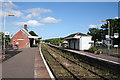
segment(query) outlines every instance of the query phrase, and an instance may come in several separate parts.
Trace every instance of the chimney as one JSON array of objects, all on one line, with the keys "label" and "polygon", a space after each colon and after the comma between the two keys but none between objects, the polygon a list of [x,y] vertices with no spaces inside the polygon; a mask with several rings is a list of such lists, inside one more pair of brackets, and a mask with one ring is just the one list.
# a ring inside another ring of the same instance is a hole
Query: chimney
[{"label": "chimney", "polygon": [[28,31],[27,26],[27,24],[24,24],[24,28],[27,32]]}]

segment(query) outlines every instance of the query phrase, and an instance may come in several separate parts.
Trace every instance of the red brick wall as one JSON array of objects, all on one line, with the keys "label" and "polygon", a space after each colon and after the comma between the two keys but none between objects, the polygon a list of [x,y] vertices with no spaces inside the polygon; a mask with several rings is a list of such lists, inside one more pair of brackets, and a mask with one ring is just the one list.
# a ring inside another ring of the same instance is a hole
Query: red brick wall
[{"label": "red brick wall", "polygon": [[[29,48],[29,44],[27,46],[27,43],[29,43],[29,38],[28,39],[27,35],[25,35],[21,30],[17,32],[13,37],[11,41],[12,44],[14,45],[14,44],[18,45],[19,48]],[[15,44],[18,43],[20,44]],[[18,39],[19,39],[19,40],[18,41]],[[24,40],[21,40],[22,39]]]}]

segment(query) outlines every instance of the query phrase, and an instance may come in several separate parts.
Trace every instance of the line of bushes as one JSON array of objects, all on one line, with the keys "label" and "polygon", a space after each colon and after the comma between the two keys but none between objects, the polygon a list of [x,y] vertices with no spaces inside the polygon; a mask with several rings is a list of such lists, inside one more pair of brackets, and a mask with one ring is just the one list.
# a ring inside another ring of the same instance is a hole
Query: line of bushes
[{"label": "line of bushes", "polygon": [[102,54],[100,53],[102,52],[95,47],[93,46],[89,48],[89,51],[96,54]]}]

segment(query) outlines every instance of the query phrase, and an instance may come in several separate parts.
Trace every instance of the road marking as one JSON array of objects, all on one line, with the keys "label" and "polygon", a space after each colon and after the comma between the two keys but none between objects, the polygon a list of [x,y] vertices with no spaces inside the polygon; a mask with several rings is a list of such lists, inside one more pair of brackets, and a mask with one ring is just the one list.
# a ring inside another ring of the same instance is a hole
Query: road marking
[{"label": "road marking", "polygon": [[34,78],[37,78],[37,74],[35,69],[34,72]]},{"label": "road marking", "polygon": [[52,80],[56,80],[55,79],[52,73],[45,60],[41,51],[41,43],[39,47],[40,54],[46,67],[50,76]]}]

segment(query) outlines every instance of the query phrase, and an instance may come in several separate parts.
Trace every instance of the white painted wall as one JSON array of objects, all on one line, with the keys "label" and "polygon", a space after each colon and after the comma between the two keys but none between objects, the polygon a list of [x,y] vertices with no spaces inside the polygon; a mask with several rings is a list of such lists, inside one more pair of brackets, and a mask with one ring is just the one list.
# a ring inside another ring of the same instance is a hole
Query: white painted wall
[{"label": "white painted wall", "polygon": [[70,40],[69,44],[71,45],[68,47],[74,49],[74,41],[75,43],[75,49],[84,50],[88,50],[91,46],[91,44],[90,44],[92,36],[76,36],[73,38],[79,38],[79,40],[75,39],[77,40]]},{"label": "white painted wall", "polygon": [[82,50],[82,37],[80,37],[79,42],[79,50]]},{"label": "white painted wall", "polygon": [[91,46],[91,44],[90,44],[92,36],[82,36],[82,38],[80,39],[82,43],[81,42],[82,48],[79,50],[88,50]]}]

